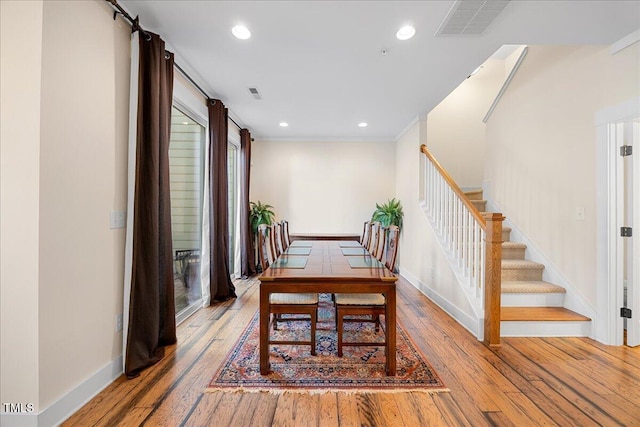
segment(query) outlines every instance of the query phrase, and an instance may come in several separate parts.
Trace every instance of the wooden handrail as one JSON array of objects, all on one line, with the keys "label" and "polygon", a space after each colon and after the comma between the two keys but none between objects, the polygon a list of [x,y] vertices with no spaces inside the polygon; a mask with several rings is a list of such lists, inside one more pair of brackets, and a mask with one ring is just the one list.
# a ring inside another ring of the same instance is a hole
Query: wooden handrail
[{"label": "wooden handrail", "polygon": [[421,146],[421,150],[433,164],[451,188],[456,194],[476,220],[477,222],[481,224],[484,230],[486,226],[486,221],[475,206],[471,203],[464,193],[451,177],[427,149],[426,145],[422,144]]},{"label": "wooden handrail", "polygon": [[478,225],[484,232],[484,260],[483,264],[484,278],[483,293],[482,297],[484,313],[484,344],[491,348],[500,347],[501,295],[501,272],[502,250],[502,223],[505,218],[499,213],[488,213],[480,214],[477,208],[473,205],[455,182],[428,150],[425,145],[421,145],[421,152],[426,155],[428,159],[449,188],[466,207],[467,211],[472,215]]}]

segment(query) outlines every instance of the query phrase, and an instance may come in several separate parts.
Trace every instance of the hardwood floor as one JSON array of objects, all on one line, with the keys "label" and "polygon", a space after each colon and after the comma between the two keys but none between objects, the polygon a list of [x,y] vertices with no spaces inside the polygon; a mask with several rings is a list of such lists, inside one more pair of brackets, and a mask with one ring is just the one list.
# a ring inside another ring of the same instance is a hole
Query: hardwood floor
[{"label": "hardwood floor", "polygon": [[447,393],[331,393],[316,395],[289,393],[279,395],[260,393],[202,392],[258,307],[257,280],[236,281],[238,298],[198,312],[178,328],[179,344],[169,348],[164,359],[134,380],[118,379],[65,422],[64,426],[275,426],[616,426],[640,426],[640,348],[609,347],[589,339],[577,338],[505,338],[499,350],[489,350],[402,278],[398,283],[398,318],[419,348],[426,356],[451,391]]}]

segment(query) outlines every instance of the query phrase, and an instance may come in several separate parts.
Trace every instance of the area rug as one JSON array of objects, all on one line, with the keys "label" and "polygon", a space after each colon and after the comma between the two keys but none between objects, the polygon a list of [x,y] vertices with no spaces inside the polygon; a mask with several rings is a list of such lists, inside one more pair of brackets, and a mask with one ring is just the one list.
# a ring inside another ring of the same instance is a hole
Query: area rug
[{"label": "area rug", "polygon": [[[266,391],[275,393],[297,391],[309,393],[322,393],[332,391],[396,392],[401,391],[439,392],[448,391],[434,370],[417,349],[401,326],[397,325],[397,376],[386,376],[384,347],[343,347],[343,357],[337,357],[337,335],[332,304],[328,295],[322,294],[318,312],[316,356],[311,356],[309,346],[275,345],[270,346],[270,356],[271,373],[261,376],[259,368],[259,317],[256,313],[234,347],[227,356],[211,381],[206,391],[212,392],[220,390],[254,392]],[[373,322],[359,322],[345,323],[345,341],[383,341],[382,331],[376,333]],[[309,339],[310,325],[308,321],[281,321],[277,331],[271,330],[272,337],[279,339]]]}]

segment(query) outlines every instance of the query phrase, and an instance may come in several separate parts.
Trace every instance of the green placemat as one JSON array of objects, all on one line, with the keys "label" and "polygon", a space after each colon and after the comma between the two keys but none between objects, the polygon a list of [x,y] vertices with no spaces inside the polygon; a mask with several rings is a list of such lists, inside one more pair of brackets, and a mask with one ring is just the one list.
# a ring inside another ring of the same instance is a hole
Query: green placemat
[{"label": "green placemat", "polygon": [[360,247],[349,247],[347,248],[342,248],[341,250],[343,254],[343,255],[347,256],[356,255],[370,255],[368,251],[364,248]]},{"label": "green placemat", "polygon": [[294,257],[282,256],[276,260],[271,266],[273,268],[297,268],[301,269],[305,268],[307,261],[307,257],[302,257],[296,256]]},{"label": "green placemat", "polygon": [[291,242],[291,245],[289,246],[298,247],[312,247],[312,243],[313,242],[296,240],[296,241]]},{"label": "green placemat", "polygon": [[339,245],[341,248],[350,247],[361,247],[361,245],[359,242],[355,241],[343,241],[339,243]]},{"label": "green placemat", "polygon": [[311,251],[311,247],[291,247],[291,246],[283,253],[286,255],[309,255]]},{"label": "green placemat", "polygon": [[370,256],[351,256],[346,258],[352,268],[382,268],[385,266],[375,258]]}]

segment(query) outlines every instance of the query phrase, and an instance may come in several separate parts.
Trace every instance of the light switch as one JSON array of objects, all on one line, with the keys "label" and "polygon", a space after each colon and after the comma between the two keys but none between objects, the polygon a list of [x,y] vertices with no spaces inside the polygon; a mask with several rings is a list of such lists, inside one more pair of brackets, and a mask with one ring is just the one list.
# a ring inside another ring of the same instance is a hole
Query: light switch
[{"label": "light switch", "polygon": [[126,211],[111,211],[110,214],[110,229],[124,228],[126,224]]},{"label": "light switch", "polygon": [[576,210],[576,220],[584,220],[585,218],[585,208],[583,207],[577,207]]}]

